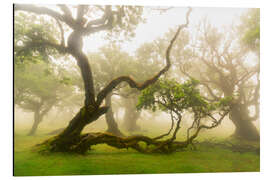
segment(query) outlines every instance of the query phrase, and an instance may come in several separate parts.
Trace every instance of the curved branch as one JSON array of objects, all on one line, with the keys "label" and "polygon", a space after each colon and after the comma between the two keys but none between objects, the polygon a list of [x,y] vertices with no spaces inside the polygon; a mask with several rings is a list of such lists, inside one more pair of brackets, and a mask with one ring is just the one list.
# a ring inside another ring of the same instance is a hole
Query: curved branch
[{"label": "curved branch", "polygon": [[207,89],[209,93],[214,99],[214,101],[217,100],[221,99],[220,98],[214,94],[213,90],[210,88],[208,84],[204,82],[200,82],[200,84],[207,88]]},{"label": "curved branch", "polygon": [[171,132],[174,126],[174,118],[172,112],[173,111],[170,111],[171,119],[171,127],[167,133],[161,135],[154,138],[153,139],[153,140],[157,140],[169,135]]},{"label": "curved branch", "polygon": [[97,98],[97,105],[100,105],[108,93],[110,92],[117,86],[121,83],[124,82],[128,83],[131,88],[135,88],[139,90],[142,90],[146,88],[150,85],[154,83],[158,80],[161,75],[168,71],[171,65],[170,58],[170,53],[173,45],[180,32],[183,28],[187,27],[189,23],[189,16],[191,12],[192,9],[190,7],[186,15],[186,23],[179,26],[176,33],[172,39],[166,51],[166,65],[163,69],[150,79],[146,80],[144,83],[140,84],[133,80],[131,77],[127,76],[121,76],[113,80],[103,89],[98,93]]},{"label": "curved branch", "polygon": [[86,28],[84,28],[84,31],[83,31],[85,35],[97,32],[108,29],[112,27],[113,17],[114,14],[111,8],[111,6],[106,6],[104,10],[104,13],[102,17],[98,19],[93,20],[87,23]]}]

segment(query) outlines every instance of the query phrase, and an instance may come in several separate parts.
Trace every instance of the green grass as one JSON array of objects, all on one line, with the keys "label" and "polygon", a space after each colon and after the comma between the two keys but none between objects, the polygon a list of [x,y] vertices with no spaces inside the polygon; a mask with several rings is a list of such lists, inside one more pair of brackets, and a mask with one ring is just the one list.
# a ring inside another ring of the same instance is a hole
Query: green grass
[{"label": "green grass", "polygon": [[169,155],[157,154],[142,154],[132,150],[121,150],[110,147],[106,145],[98,145],[93,147],[93,150],[86,155],[73,155],[62,153],[56,153],[48,155],[42,155],[36,152],[31,151],[31,149],[35,144],[39,143],[48,138],[48,136],[38,135],[35,137],[30,137],[15,133],[14,160],[14,176],[33,176],[56,175],[82,175],[105,174],[122,174],[175,173],[191,173],[214,172],[241,172],[260,171],[260,157],[253,153],[238,153],[216,147],[214,148],[200,147],[196,150],[188,150],[174,153]]}]

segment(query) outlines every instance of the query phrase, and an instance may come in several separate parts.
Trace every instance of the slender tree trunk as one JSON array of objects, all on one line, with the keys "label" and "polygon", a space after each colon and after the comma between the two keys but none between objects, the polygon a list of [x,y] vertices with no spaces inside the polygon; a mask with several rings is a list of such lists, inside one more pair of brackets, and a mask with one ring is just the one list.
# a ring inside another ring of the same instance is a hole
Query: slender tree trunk
[{"label": "slender tree trunk", "polygon": [[258,131],[255,126],[249,118],[247,112],[242,112],[239,105],[233,105],[230,114],[230,118],[235,126],[235,131],[233,135],[234,136],[237,138],[240,138],[245,140],[258,141],[260,140],[260,136]]},{"label": "slender tree trunk", "polygon": [[120,130],[119,131],[118,125],[115,120],[114,115],[112,110],[112,106],[111,101],[112,93],[110,93],[106,96],[105,101],[105,103],[108,108],[109,106],[109,108],[106,114],[105,115],[106,120],[108,128],[107,127],[107,132],[111,133],[118,136],[123,136],[123,135]]},{"label": "slender tree trunk", "polygon": [[135,97],[136,98],[128,99],[126,100],[125,107],[124,120],[123,125],[126,130],[130,132],[141,130],[141,128],[136,124],[139,117],[140,117],[140,113],[141,112],[137,111],[136,106],[137,102],[137,98]]},{"label": "slender tree trunk", "polygon": [[88,106],[95,106],[95,95],[94,84],[91,67],[90,67],[87,56],[82,52],[83,41],[81,32],[77,31],[73,31],[69,37],[68,39],[68,43],[69,51],[76,60],[79,67],[81,71],[82,78],[84,83],[85,95],[85,105]]},{"label": "slender tree trunk", "polygon": [[137,121],[140,116],[140,112],[137,112],[129,108],[126,108],[124,117],[124,121],[123,125],[127,131],[131,132],[141,130],[140,126],[137,125]]},{"label": "slender tree trunk", "polygon": [[[107,112],[108,108],[106,107],[102,107],[95,109],[86,109],[86,107],[84,107],[80,109],[80,110],[75,116],[69,123],[67,127],[58,135],[44,142],[45,144],[49,142],[49,151],[58,152],[71,152],[73,151],[73,147],[77,144],[79,144],[83,137],[82,138],[81,132],[86,125],[91,123],[98,119],[101,116]],[[85,147],[80,147],[83,148]]]},{"label": "slender tree trunk", "polygon": [[49,102],[46,103],[50,103],[45,106],[45,109],[42,110],[43,107],[44,109],[44,103],[43,105],[44,100],[41,101],[43,102],[39,104],[37,108],[36,110],[35,108],[34,115],[34,122],[30,131],[28,134],[29,135],[35,135],[37,129],[39,124],[42,122],[44,115],[46,115],[53,106],[53,104],[54,104],[56,100],[55,99]]},{"label": "slender tree trunk", "polygon": [[41,114],[40,116],[40,112],[38,110],[34,112],[34,122],[30,131],[28,134],[30,136],[34,136],[36,133],[38,126],[42,120],[43,118]]}]

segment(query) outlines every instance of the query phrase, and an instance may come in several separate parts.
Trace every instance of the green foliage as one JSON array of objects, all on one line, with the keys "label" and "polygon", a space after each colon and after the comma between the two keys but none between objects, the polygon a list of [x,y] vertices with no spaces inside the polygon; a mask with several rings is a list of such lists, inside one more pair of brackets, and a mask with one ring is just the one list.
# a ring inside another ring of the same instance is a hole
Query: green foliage
[{"label": "green foliage", "polygon": [[[14,20],[14,52],[15,56],[14,57],[15,63],[26,61],[33,62],[35,63],[39,61],[48,61],[49,57],[48,55],[52,56],[57,54],[55,50],[47,47],[43,45],[37,45],[38,43],[42,43],[45,41],[53,43],[57,42],[57,37],[59,38],[60,35],[55,26],[55,21],[54,23],[51,19],[47,20],[44,16],[35,16],[37,15],[21,12],[16,12]],[[34,41],[35,45],[32,44]]]},{"label": "green foliage", "polygon": [[54,88],[57,84],[54,77],[49,73],[48,72],[47,64],[40,62],[39,63],[26,65],[22,68],[21,66],[17,65],[15,65],[15,82],[14,87],[15,93],[15,103],[17,98],[16,94],[20,94],[23,98],[22,101],[24,101],[29,98],[34,99],[40,97],[43,99],[52,98],[56,98],[55,91],[54,93]]},{"label": "green foliage", "polygon": [[113,79],[117,77],[122,76],[135,75],[135,68],[133,68],[136,62],[135,62],[134,58],[129,55],[128,53],[121,50],[121,47],[113,43],[110,44],[102,47],[101,47],[97,53],[92,53],[88,54],[89,60],[89,62],[92,68],[95,84],[96,91],[98,91],[105,86]]},{"label": "green foliage", "polygon": [[[107,84],[113,79],[122,76],[130,76],[137,81],[141,82],[153,76],[153,74],[161,69],[161,63],[148,63],[142,60],[142,57],[138,55],[132,57],[130,54],[122,50],[120,46],[114,43],[111,43],[102,47],[101,47],[97,53],[90,53],[88,54],[90,66],[92,67],[95,84],[96,91],[98,91]],[[124,87],[125,91],[129,91],[131,88]],[[150,47],[146,47],[149,49]]]},{"label": "green foliage", "polygon": [[62,103],[72,96],[74,89],[71,84],[71,80],[64,72],[59,66],[56,70],[57,65],[51,65],[42,61],[35,63],[28,63],[27,61],[23,63],[19,63],[15,64],[14,83],[14,95],[15,103],[25,110],[32,111],[36,110],[39,107],[46,106],[51,105],[49,106],[56,105],[61,99]]},{"label": "green foliage", "polygon": [[181,113],[185,110],[190,110],[194,113],[203,117],[210,113],[210,111],[216,110],[218,108],[223,108],[227,106],[231,100],[231,98],[224,98],[217,102],[212,103],[208,102],[201,96],[198,88],[196,88],[199,83],[200,82],[194,79],[191,79],[182,84],[179,83],[175,80],[165,80],[163,79],[154,84],[142,91],[137,107],[139,109],[150,109],[154,112],[157,108],[163,111],[170,111],[168,110],[176,111]]},{"label": "green foliage", "polygon": [[242,20],[240,27],[239,25],[239,30],[242,35],[241,42],[252,50],[258,51],[260,48],[260,10],[259,8],[255,8],[247,11],[247,13],[243,15],[241,20]]}]

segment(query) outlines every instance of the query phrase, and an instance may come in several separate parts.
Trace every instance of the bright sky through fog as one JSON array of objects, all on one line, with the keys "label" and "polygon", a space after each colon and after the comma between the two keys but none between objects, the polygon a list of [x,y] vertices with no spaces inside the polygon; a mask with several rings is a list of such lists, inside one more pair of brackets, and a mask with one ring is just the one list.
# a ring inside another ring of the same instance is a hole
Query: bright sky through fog
[{"label": "bright sky through fog", "polygon": [[[138,25],[137,29],[135,31],[136,35],[131,42],[125,42],[123,49],[129,52],[129,53],[133,53],[142,43],[146,42],[150,42],[161,36],[168,31],[169,28],[175,27],[179,24],[185,23],[185,15],[188,8],[173,8],[162,14],[157,11],[146,11],[143,16],[146,17],[146,23]],[[238,21],[241,14],[248,9],[242,8],[193,8],[190,18],[190,22],[189,29],[194,29],[195,25],[197,25],[200,20],[206,16],[210,23],[218,28],[222,28],[225,26],[230,26],[234,21]],[[91,52],[96,51],[100,47],[106,43],[102,38],[102,33],[98,33],[85,38],[84,45],[84,51],[86,52],[90,51]]]}]

